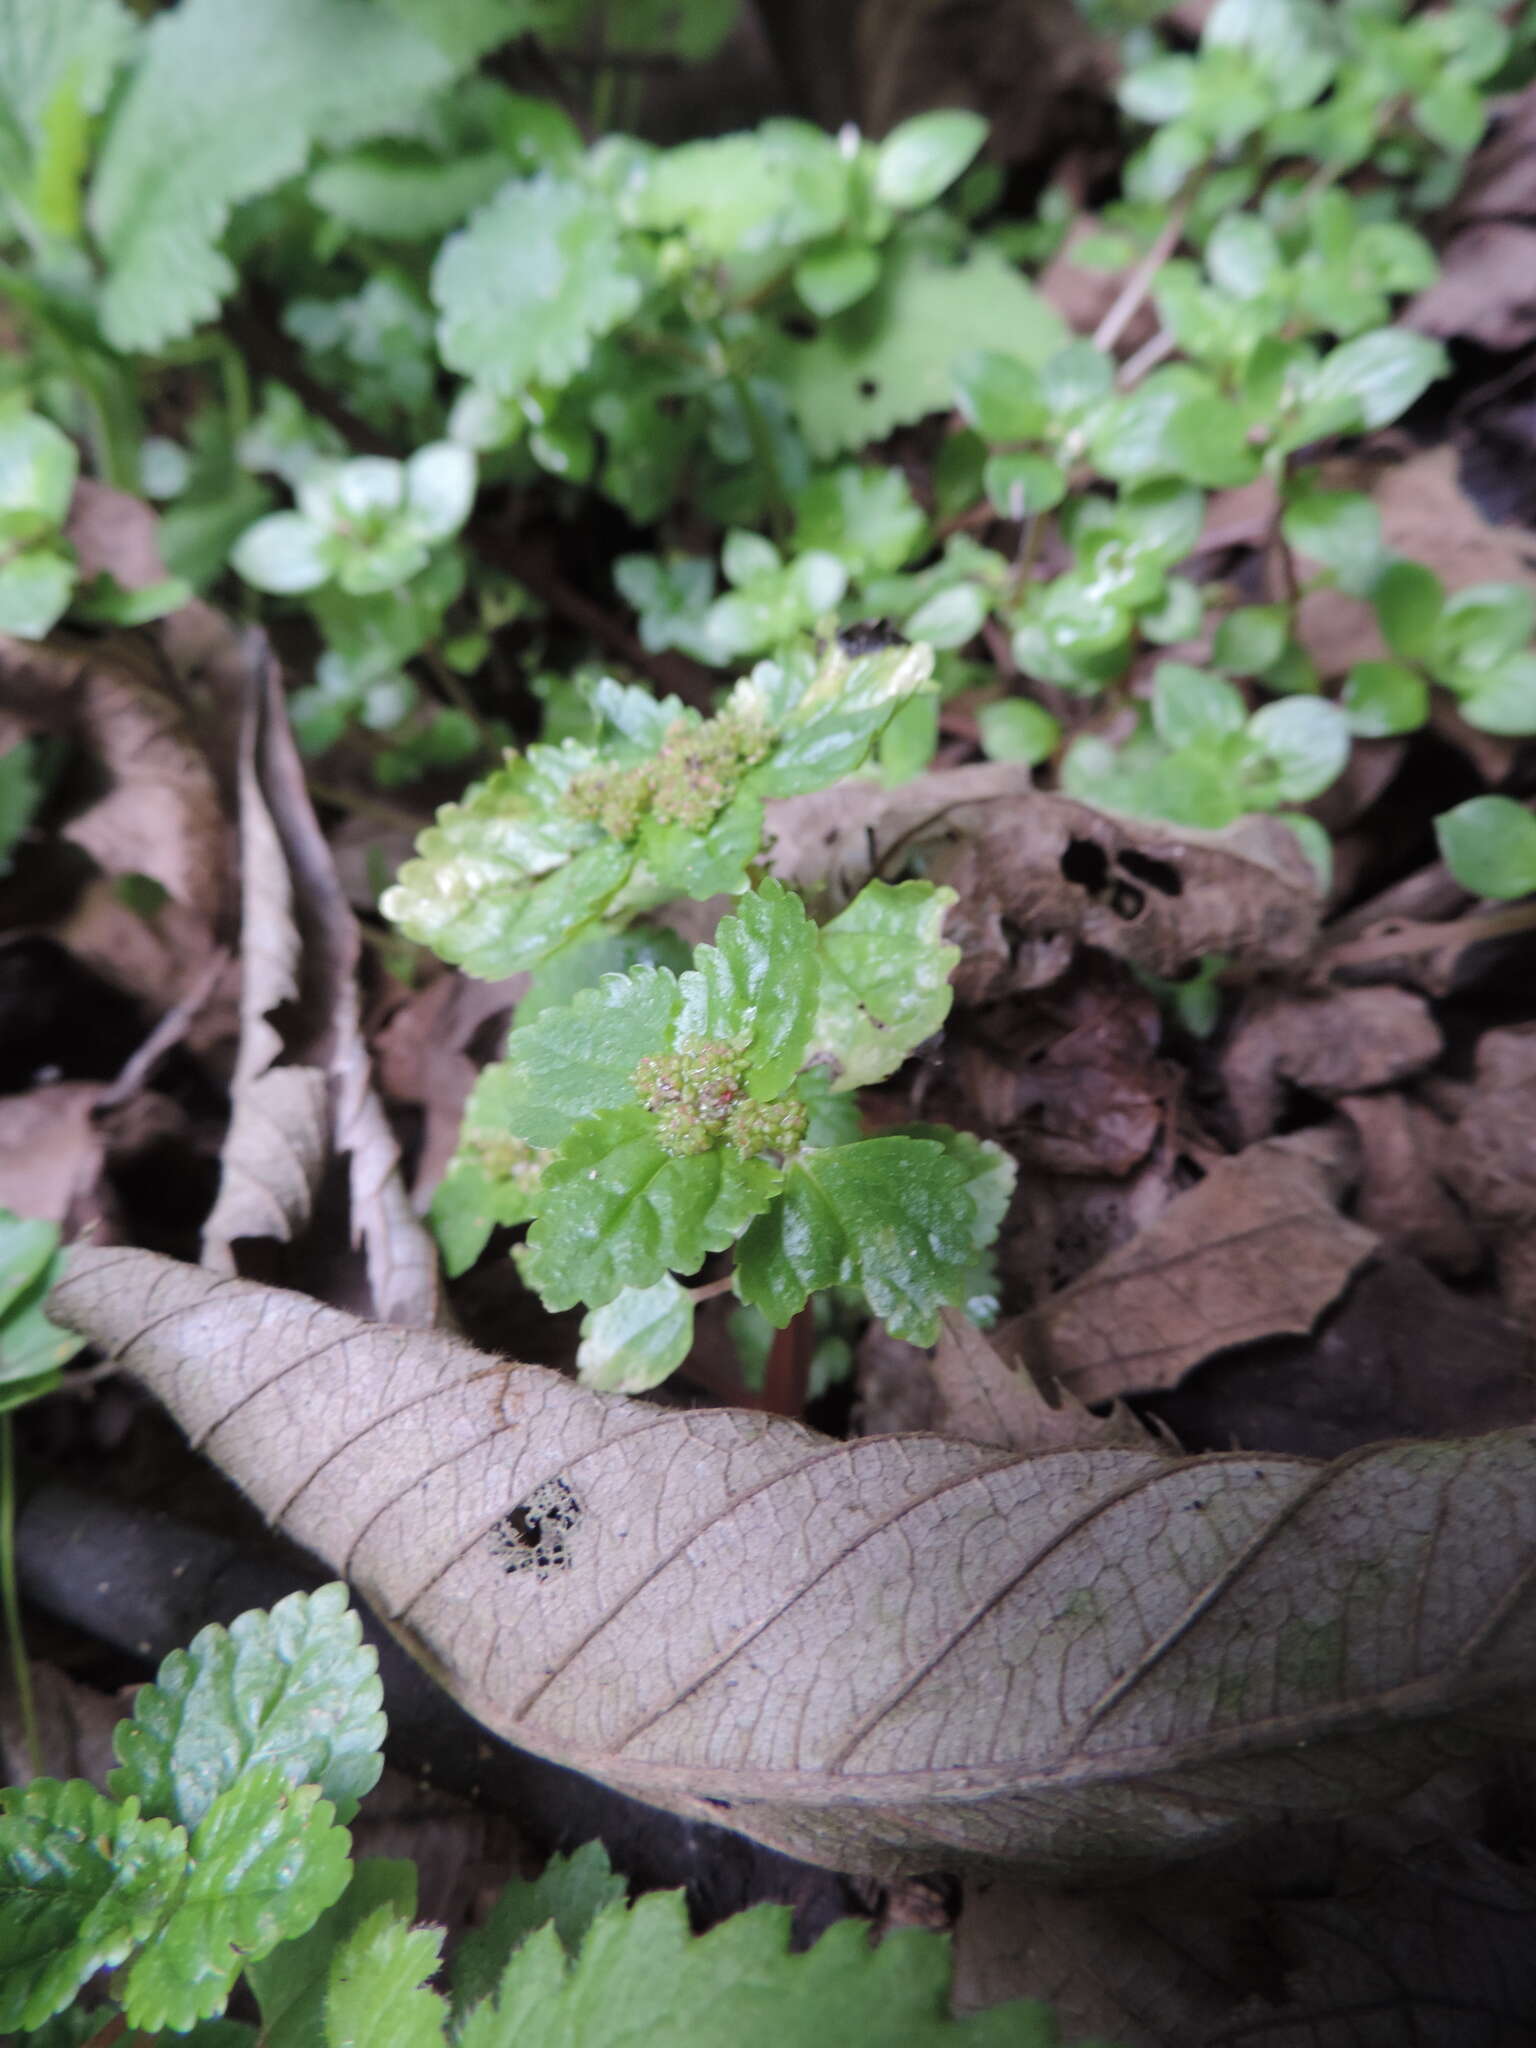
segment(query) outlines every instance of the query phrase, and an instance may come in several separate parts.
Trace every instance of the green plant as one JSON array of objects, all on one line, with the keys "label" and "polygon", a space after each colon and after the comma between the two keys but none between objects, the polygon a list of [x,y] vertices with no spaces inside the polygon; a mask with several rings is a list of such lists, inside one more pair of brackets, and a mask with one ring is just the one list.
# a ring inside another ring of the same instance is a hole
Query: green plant
[{"label": "green plant", "polygon": [[[1290,824],[1325,888],[1331,847],[1312,806],[1363,743],[1462,722],[1504,737],[1536,734],[1532,600],[1517,586],[1445,591],[1431,567],[1394,552],[1369,497],[1335,488],[1321,463],[1335,444],[1400,420],[1444,370],[1444,351],[1392,317],[1435,273],[1421,221],[1450,194],[1485,126],[1489,95],[1530,76],[1530,28],[1470,1],[1426,11],[1399,0],[1217,0],[1191,50],[1138,0],[1092,10],[1124,44],[1122,182],[1074,258],[1120,280],[1095,334],[1074,337],[1019,270],[1062,244],[1074,207],[1053,185],[1030,220],[1008,219],[977,115],[926,112],[877,139],[785,119],[663,146],[641,135],[632,58],[706,54],[730,32],[731,5],[469,0],[459,9],[280,0],[256,31],[235,0],[180,0],[141,30],[115,0],[70,0],[40,52],[0,20],[0,176],[10,224],[6,278],[30,350],[7,369],[0,432],[1,585],[29,627],[149,616],[167,593],[76,592],[61,530],[82,447],[100,475],[156,494],[167,566],[202,590],[233,570],[304,676],[290,702],[302,746],[392,788],[473,764],[478,779],[428,827],[382,904],[404,935],[479,976],[533,972],[508,1059],[482,1083],[433,1214],[451,1262],[466,1265],[498,1225],[532,1226],[524,1268],[548,1301],[587,1304],[582,1370],[606,1384],[640,1384],[687,1345],[700,1262],[734,1245],[741,1302],[781,1315],[806,1292],[768,1253],[771,1234],[811,1215],[814,1171],[891,1142],[949,1189],[933,1266],[888,1313],[922,1333],[939,1301],[990,1299],[961,1250],[991,1228],[955,1137],[862,1138],[850,1097],[874,1073],[861,1034],[884,997],[878,944],[846,970],[847,998],[768,1088],[745,1014],[716,1031],[665,1021],[599,1103],[565,1090],[558,1137],[508,1121],[504,1079],[557,1010],[570,1026],[616,974],[654,990],[710,973],[655,920],[676,902],[733,896],[739,919],[802,917],[806,1014],[827,1008],[832,938],[884,897],[845,906],[813,885],[794,914],[767,890],[765,804],[862,774],[896,782],[928,766],[944,729],[1092,804],[1212,830],[1265,811]],[[666,1119],[632,1081],[643,1060],[737,1062],[751,1109],[664,1170],[723,1190],[643,1238],[631,1189],[607,1265],[577,1259],[578,1157],[599,1115]],[[821,1302],[877,1297],[868,1215],[818,1196],[824,1246],[801,1263]],[[1374,608],[1384,648],[1343,674],[1321,673],[1307,643],[1306,599],[1330,585]],[[510,91],[489,54],[520,33],[596,62],[588,106]],[[1212,543],[1211,492],[1268,485],[1275,513],[1237,581]],[[593,589],[574,592],[522,537],[582,525]],[[6,756],[8,808],[24,822],[38,763]],[[1451,858],[1482,874],[1454,812],[1441,831]],[[1180,1012],[1208,1029],[1217,989],[1205,978]],[[178,137],[178,179],[157,170],[167,123]],[[203,324],[238,290],[228,337]]]},{"label": "green plant", "polygon": [[[55,2016],[68,2014],[69,2040],[204,2035],[243,1978],[261,2023],[223,2022],[219,2040],[387,2048],[499,2048],[534,2031],[616,2044],[668,2038],[702,2043],[813,2041],[833,2022],[870,2044],[948,2039],[1054,2048],[1059,2038],[1047,2007],[1024,2001],[958,2021],[948,2017],[948,1944],[936,1934],[900,1931],[874,1949],[862,1922],[841,1921],[804,1955],[787,1951],[788,1909],[762,1906],[695,1937],[680,1893],[655,1893],[631,1903],[598,1844],[552,1859],[538,1879],[508,1884],[483,1924],[461,1941],[440,1991],[442,1929],[415,1925],[416,1868],[381,1858],[353,1864],[347,1824],[379,1777],[385,1724],[374,1655],[339,1582],[199,1631],[188,1650],[172,1652],[115,1733],[118,1762],[104,1794],[87,1782],[41,1779],[0,1792],[0,2026],[23,2039],[56,2040]],[[103,2002],[86,2009],[75,2001],[99,1977]]]}]

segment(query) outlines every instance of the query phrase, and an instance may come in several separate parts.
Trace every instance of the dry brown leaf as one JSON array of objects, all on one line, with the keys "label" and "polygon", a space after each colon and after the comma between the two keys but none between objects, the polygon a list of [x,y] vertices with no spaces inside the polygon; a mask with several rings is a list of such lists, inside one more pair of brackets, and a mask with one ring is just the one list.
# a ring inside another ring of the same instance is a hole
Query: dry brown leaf
[{"label": "dry brown leaf", "polygon": [[1315,881],[1294,835],[1274,818],[1252,817],[1224,833],[1206,833],[1117,816],[1034,788],[1027,768],[986,764],[921,775],[892,792],[857,783],[768,806],[775,872],[794,886],[847,898],[873,873],[892,880],[920,849],[927,877],[954,886],[961,898],[946,921],[946,936],[963,947],[955,985],[963,1002],[988,1000],[1053,979],[1066,968],[1075,943],[1090,944],[1160,975],[1175,976],[1203,953],[1222,952],[1246,969],[1295,966],[1313,947],[1320,908]]},{"label": "dry brown leaf", "polygon": [[25,1092],[0,1097],[0,1208],[60,1224],[71,1235],[107,1215],[101,1183],[105,1143],[92,1118],[104,1090],[96,1083],[65,1081],[35,1086]]},{"label": "dry brown leaf", "polygon": [[1536,1418],[1536,1347],[1529,1327],[1500,1312],[1494,1300],[1450,1287],[1402,1251],[1384,1250],[1360,1272],[1313,1336],[1273,1339],[1226,1354],[1156,1404],[1159,1416],[1193,1449],[1224,1449],[1233,1445],[1309,1457],[1337,1457],[1377,1442],[1515,1427]]},{"label": "dry brown leaf", "polygon": [[1510,221],[1479,221],[1468,226],[1452,240],[1443,255],[1439,277],[1404,310],[1403,323],[1423,333],[1444,338],[1467,337],[1494,351],[1510,351],[1524,346],[1536,332],[1536,229]]},{"label": "dry brown leaf", "polygon": [[264,1238],[287,1244],[301,1235],[314,1216],[330,1160],[345,1156],[353,1239],[364,1247],[372,1306],[383,1321],[427,1325],[436,1320],[441,1296],[433,1244],[411,1209],[399,1169],[399,1152],[374,1088],[360,1024],[356,976],[361,942],[308,799],[303,771],[287,723],[280,681],[269,656],[253,642],[248,665],[240,766],[243,970],[240,1044],[219,1196],[204,1229],[204,1259],[221,1272],[236,1272],[238,1241]]},{"label": "dry brown leaf", "polygon": [[1131,975],[1094,953],[1084,953],[1054,989],[993,1010],[958,1037],[956,1066],[965,1108],[961,1123],[978,1120],[1011,1151],[1024,1169],[1087,1176],[1128,1174],[1146,1157],[1162,1131],[1177,1088],[1177,1071],[1155,1056],[1163,1025],[1156,1000]]},{"label": "dry brown leaf", "polygon": [[142,874],[159,883],[178,902],[214,922],[224,909],[229,875],[229,835],[215,779],[149,648],[127,635],[97,643],[36,645],[0,637],[0,687],[9,710],[52,730],[68,732],[95,756],[111,785],[105,794],[61,828],[109,874]]},{"label": "dry brown leaf", "polygon": [[423,1135],[415,1173],[414,1198],[421,1207],[436,1188],[457,1146],[464,1106],[481,1066],[470,1054],[471,1043],[497,1019],[508,1017],[527,985],[527,975],[486,983],[448,970],[409,994],[372,1039],[380,1087],[390,1101],[417,1104],[423,1111]]},{"label": "dry brown leaf", "polygon": [[512,1740],[647,1801],[838,1867],[900,1872],[986,1859],[1069,1873],[1192,1849],[1285,1812],[1335,1812],[1388,1797],[1480,1731],[1526,1725],[1536,1663],[1536,1447],[1528,1430],[1476,1442],[1389,1446],[1332,1467],[1247,1455],[1173,1462],[1130,1450],[1018,1456],[924,1435],[837,1443],[778,1418],[727,1410],[675,1410],[590,1392],[543,1368],[499,1363],[443,1336],[369,1325],[307,1299],[134,1252],[77,1250],[51,1312],[111,1351],[171,1404],[188,1433],[292,1536],[340,1569],[474,1715]]},{"label": "dry brown leaf", "polygon": [[1097,1417],[1068,1389],[1056,1386],[1054,1403],[1036,1382],[1025,1360],[1009,1363],[1006,1329],[991,1338],[951,1309],[941,1312],[941,1334],[932,1358],[932,1375],[941,1399],[935,1426],[940,1433],[1026,1453],[1073,1449],[1166,1449],[1121,1402],[1115,1403],[1107,1416]]},{"label": "dry brown leaf", "polygon": [[1330,1166],[1311,1149],[1311,1132],[1302,1139],[1270,1139],[1217,1164],[1199,1184],[1174,1200],[1158,1220],[1023,1321],[1023,1349],[1034,1364],[1090,1403],[1175,1385],[1194,1367],[1223,1349],[1265,1337],[1307,1331],[1377,1244],[1374,1235],[1338,1214]]},{"label": "dry brown leaf", "polygon": [[955,2005],[969,2011],[1028,1995],[1050,2001],[1064,2040],[1089,2032],[1122,2048],[1515,2048],[1527,2048],[1536,2000],[1536,1945],[1529,1939],[1536,1896],[1532,1873],[1468,1840],[1425,1840],[1413,1821],[1395,1816],[1346,1823],[1342,1828],[1277,1830],[1248,1852],[1235,1851],[1139,1884],[1075,1894],[1041,1890],[1007,1877],[968,1883],[955,1934]]},{"label": "dry brown leaf", "polygon": [[1487,1031],[1477,1045],[1475,1087],[1440,1152],[1441,1171],[1469,1209],[1475,1222],[1492,1237],[1504,1296],[1511,1313],[1528,1319],[1536,1316],[1536,1024]]},{"label": "dry brown leaf", "polygon": [[1409,990],[1383,985],[1328,990],[1317,994],[1259,992],[1247,1000],[1221,1058],[1221,1072],[1240,1141],[1247,1145],[1274,1129],[1288,1083],[1328,1100],[1397,1084],[1432,1063],[1442,1050],[1441,1035],[1423,998]]},{"label": "dry brown leaf", "polygon": [[1458,1275],[1471,1273],[1481,1261],[1481,1248],[1464,1212],[1451,1197],[1437,1166],[1445,1144],[1446,1128],[1428,1107],[1393,1091],[1376,1095],[1343,1097],[1337,1106],[1355,1130],[1360,1145],[1361,1169],[1354,1207],[1357,1219],[1387,1242],[1395,1244],[1442,1271]]},{"label": "dry brown leaf", "polygon": [[41,1758],[30,1755],[14,1688],[0,1683],[0,1783],[22,1785],[38,1774],[61,1780],[83,1778],[104,1790],[108,1773],[117,1764],[111,1736],[116,1725],[131,1709],[124,1701],[79,1683],[53,1664],[39,1661],[31,1663]]}]

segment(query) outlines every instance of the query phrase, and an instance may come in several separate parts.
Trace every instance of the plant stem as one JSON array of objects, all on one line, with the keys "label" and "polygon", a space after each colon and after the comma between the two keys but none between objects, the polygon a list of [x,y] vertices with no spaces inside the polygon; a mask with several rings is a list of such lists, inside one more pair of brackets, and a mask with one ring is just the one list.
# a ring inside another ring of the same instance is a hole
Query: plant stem
[{"label": "plant stem", "polygon": [[1105,352],[1111,351],[1145,300],[1159,272],[1176,248],[1181,238],[1193,195],[1191,188],[1182,195],[1144,256],[1133,270],[1093,334],[1094,345]]},{"label": "plant stem", "polygon": [[768,423],[750,387],[750,382],[734,359],[717,322],[711,322],[710,328],[724,373],[740,406],[754,455],[764,475],[769,501],[770,523],[776,541],[782,541],[789,529],[791,513],[788,491],[779,467]]},{"label": "plant stem", "polygon": [[1330,974],[1341,968],[1387,959],[1438,952],[1450,947],[1462,948],[1536,927],[1536,899],[1495,911],[1478,912],[1440,924],[1406,924],[1396,931],[1370,933],[1323,951],[1320,962]]},{"label": "plant stem", "polygon": [[430,644],[423,649],[423,657],[439,689],[453,707],[459,709],[473,724],[486,751],[498,760],[503,752],[503,744],[493,733],[462,680],[452,669],[435,645]]},{"label": "plant stem", "polygon": [[0,1417],[0,1595],[25,1748],[32,1777],[43,1775],[43,1758],[31,1673],[24,1639],[15,1564],[15,1481],[12,1418],[8,1413]]},{"label": "plant stem", "polygon": [[733,1273],[728,1273],[714,1280],[684,1291],[695,1304],[720,1296],[730,1291],[734,1285],[735,1277]]}]

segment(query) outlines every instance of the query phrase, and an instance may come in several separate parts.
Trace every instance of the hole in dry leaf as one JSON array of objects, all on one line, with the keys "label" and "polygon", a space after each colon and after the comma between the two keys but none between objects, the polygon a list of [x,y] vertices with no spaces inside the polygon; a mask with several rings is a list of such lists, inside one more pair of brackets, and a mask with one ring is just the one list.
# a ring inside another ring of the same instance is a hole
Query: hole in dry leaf
[{"label": "hole in dry leaf", "polygon": [[569,1567],[571,1556],[567,1539],[580,1522],[583,1511],[566,1479],[558,1477],[544,1482],[510,1510],[491,1530],[491,1546],[507,1573],[533,1569],[541,1579],[554,1570]]},{"label": "hole in dry leaf", "polygon": [[1061,857],[1060,868],[1064,879],[1095,894],[1103,890],[1109,880],[1109,859],[1103,848],[1091,840],[1072,838]]},{"label": "hole in dry leaf", "polygon": [[1181,896],[1183,886],[1181,874],[1173,864],[1143,853],[1134,848],[1125,848],[1118,855],[1118,865],[1135,880],[1167,896],[1176,897]]},{"label": "hole in dry leaf", "polygon": [[1117,879],[1112,886],[1109,899],[1109,907],[1115,915],[1126,921],[1130,921],[1140,914],[1145,905],[1145,892],[1133,883]]}]

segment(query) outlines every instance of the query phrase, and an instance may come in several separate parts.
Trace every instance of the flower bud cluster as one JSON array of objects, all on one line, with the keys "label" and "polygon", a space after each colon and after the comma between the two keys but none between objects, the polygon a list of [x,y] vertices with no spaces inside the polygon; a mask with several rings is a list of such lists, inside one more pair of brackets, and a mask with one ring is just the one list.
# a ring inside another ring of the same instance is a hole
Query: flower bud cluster
[{"label": "flower bud cluster", "polygon": [[701,725],[678,719],[669,728],[656,755],[622,769],[589,771],[574,778],[563,796],[566,809],[579,817],[592,819],[618,840],[633,839],[647,815],[703,832],[733,797],[745,771],[766,756],[771,740],[761,725],[727,712]]},{"label": "flower bud cluster", "polygon": [[491,1180],[509,1181],[527,1193],[534,1188],[551,1156],[550,1151],[533,1146],[524,1140],[501,1131],[466,1127],[461,1135],[460,1151],[471,1155]]},{"label": "flower bud cluster", "polygon": [[787,1153],[797,1148],[804,1136],[808,1113],[796,1102],[758,1103],[745,1092],[746,1052],[720,1039],[685,1039],[672,1053],[647,1056],[636,1067],[632,1079],[638,1095],[657,1120],[659,1143],[673,1157],[693,1156],[724,1141],[746,1159],[764,1152]]}]

